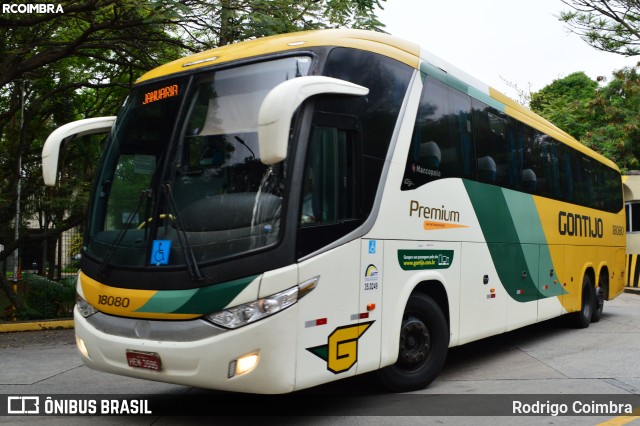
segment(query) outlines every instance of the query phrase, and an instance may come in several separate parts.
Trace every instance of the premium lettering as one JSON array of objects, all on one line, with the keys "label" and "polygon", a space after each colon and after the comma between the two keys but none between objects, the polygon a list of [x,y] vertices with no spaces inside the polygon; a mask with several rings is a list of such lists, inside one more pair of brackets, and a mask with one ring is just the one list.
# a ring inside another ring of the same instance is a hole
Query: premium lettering
[{"label": "premium lettering", "polygon": [[460,215],[459,211],[447,210],[444,205],[440,208],[423,206],[417,201],[411,199],[410,204],[409,216],[414,216],[414,214],[418,217],[426,219],[437,220],[448,222],[460,222]]}]

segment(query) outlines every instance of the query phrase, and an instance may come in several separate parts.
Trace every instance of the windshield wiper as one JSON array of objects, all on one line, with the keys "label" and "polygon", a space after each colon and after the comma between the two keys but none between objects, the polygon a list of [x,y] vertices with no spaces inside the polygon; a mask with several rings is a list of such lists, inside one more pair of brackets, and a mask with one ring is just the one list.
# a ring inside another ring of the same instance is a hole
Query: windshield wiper
[{"label": "windshield wiper", "polygon": [[188,236],[186,234],[185,228],[181,218],[178,213],[178,209],[172,193],[171,186],[168,182],[162,185],[162,190],[166,197],[169,209],[169,213],[173,215],[175,225],[179,242],[183,250],[183,254],[186,262],[190,277],[195,280],[201,280],[204,278],[200,270],[194,253],[190,245]]},{"label": "windshield wiper", "polygon": [[109,247],[106,255],[105,256],[98,269],[99,276],[104,277],[104,272],[116,250],[118,245],[122,240],[127,232],[130,228],[133,221],[137,216],[139,210],[145,200],[150,200],[153,195],[153,190],[149,188],[141,191],[140,198],[133,213],[129,215],[123,227]]}]

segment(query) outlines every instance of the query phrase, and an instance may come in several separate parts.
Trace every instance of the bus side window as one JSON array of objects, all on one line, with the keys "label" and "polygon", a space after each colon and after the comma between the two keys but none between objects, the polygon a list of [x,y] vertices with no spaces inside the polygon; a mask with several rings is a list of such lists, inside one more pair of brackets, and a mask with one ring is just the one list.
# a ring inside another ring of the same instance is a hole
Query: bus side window
[{"label": "bus side window", "polygon": [[339,238],[354,229],[362,223],[362,200],[360,186],[362,185],[360,161],[362,155],[357,142],[357,131],[324,125],[313,125],[306,155],[306,166],[302,185],[299,242],[299,255],[308,254]]},{"label": "bus side window", "polygon": [[401,190],[409,190],[417,188],[433,180],[446,177],[469,177],[473,174],[472,150],[469,119],[471,100],[469,96],[438,81],[427,75],[416,119],[412,140],[406,164],[405,172],[401,186]]},{"label": "bus side window", "polygon": [[478,181],[494,184],[507,188],[517,188],[520,182],[521,164],[515,131],[515,123],[504,114],[479,101],[473,99],[473,131],[477,154]]}]

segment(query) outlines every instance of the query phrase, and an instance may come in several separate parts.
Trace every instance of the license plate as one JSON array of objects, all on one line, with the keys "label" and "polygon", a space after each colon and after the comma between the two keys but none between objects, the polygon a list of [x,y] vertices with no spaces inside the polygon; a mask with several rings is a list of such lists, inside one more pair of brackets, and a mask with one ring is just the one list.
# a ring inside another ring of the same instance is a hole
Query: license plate
[{"label": "license plate", "polygon": [[129,366],[135,368],[157,371],[161,371],[161,360],[159,354],[152,352],[144,352],[128,350],[126,352],[127,361]]}]

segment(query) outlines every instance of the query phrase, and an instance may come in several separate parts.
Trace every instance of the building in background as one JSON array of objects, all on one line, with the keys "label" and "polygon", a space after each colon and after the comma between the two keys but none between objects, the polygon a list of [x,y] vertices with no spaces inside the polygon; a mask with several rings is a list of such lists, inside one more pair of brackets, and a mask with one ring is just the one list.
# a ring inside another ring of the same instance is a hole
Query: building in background
[{"label": "building in background", "polygon": [[640,253],[640,171],[630,171],[627,175],[623,176],[623,187],[625,204],[626,220],[627,265],[626,263],[627,279],[627,287],[639,287],[640,269],[640,265],[638,261],[638,257]]}]

